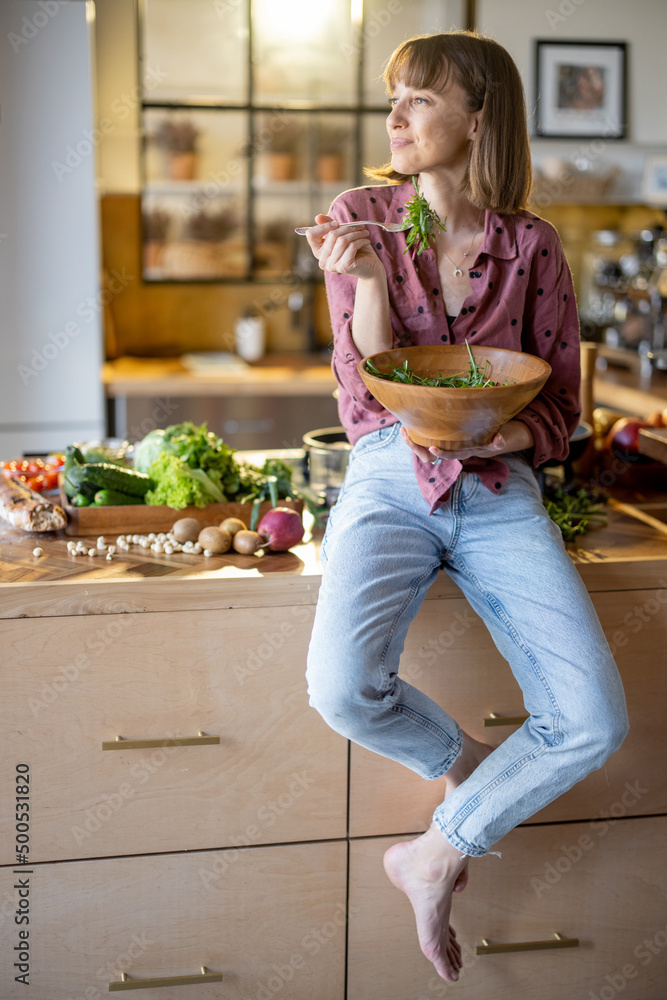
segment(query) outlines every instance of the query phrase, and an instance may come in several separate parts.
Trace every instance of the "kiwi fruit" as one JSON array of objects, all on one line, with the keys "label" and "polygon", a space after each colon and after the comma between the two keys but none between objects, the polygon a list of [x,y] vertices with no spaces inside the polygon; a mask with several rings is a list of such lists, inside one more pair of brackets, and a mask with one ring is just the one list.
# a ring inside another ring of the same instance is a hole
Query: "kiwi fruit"
[{"label": "kiwi fruit", "polygon": [[197,539],[203,550],[208,550],[214,554],[222,554],[226,552],[231,548],[232,542],[232,536],[228,531],[212,526],[201,529]]},{"label": "kiwi fruit", "polygon": [[199,521],[193,518],[181,518],[175,522],[172,528],[172,533],[177,542],[181,544],[188,542],[197,542],[199,534],[202,529]]}]

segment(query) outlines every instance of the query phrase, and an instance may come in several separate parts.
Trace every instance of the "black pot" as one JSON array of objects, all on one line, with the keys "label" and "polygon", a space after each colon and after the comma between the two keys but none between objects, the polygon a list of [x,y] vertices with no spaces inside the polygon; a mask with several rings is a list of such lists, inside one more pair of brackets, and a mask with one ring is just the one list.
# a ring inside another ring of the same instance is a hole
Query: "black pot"
[{"label": "black pot", "polygon": [[575,461],[583,455],[593,435],[594,431],[593,427],[588,423],[584,421],[580,421],[570,440],[570,450],[567,462],[570,463]]}]

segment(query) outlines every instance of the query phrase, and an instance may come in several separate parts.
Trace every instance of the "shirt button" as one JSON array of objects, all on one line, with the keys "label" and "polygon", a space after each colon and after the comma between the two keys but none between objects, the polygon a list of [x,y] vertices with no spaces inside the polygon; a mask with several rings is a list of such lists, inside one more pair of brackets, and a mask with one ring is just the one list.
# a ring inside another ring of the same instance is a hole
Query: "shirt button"
[{"label": "shirt button", "polygon": [[428,481],[431,483],[435,482],[435,477],[430,477]]}]

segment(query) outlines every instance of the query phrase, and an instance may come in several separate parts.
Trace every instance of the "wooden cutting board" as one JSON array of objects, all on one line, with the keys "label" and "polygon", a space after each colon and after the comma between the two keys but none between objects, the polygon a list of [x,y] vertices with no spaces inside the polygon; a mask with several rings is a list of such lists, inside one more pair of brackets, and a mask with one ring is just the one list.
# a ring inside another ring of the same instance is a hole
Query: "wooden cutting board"
[{"label": "wooden cutting board", "polygon": [[639,430],[639,443],[638,447],[641,454],[667,464],[667,428],[643,428]]}]

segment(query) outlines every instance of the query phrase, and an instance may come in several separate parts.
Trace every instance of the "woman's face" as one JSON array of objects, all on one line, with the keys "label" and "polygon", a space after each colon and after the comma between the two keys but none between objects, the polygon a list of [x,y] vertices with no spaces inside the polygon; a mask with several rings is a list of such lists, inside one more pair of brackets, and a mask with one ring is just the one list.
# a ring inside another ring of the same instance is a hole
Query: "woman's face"
[{"label": "woman's face", "polygon": [[480,113],[467,111],[464,90],[450,78],[443,91],[418,90],[397,81],[390,98],[391,110],[387,119],[387,130],[389,135],[393,169],[408,176],[424,171],[457,169],[467,164],[469,144],[475,134]]}]

